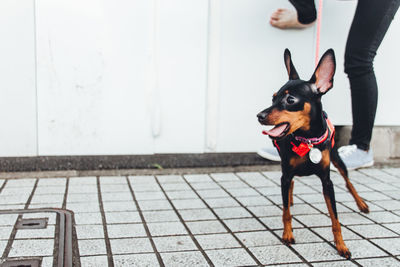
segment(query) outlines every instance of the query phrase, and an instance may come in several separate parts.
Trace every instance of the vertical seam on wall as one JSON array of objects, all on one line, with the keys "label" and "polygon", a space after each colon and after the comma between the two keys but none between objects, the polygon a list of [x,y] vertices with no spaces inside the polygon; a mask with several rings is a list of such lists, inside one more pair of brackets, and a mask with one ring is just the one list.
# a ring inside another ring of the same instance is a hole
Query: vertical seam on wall
[{"label": "vertical seam on wall", "polygon": [[220,86],[220,16],[220,0],[209,0],[208,15],[208,24],[207,65],[207,77],[206,100],[206,111],[205,118],[206,122],[205,147],[206,152],[215,152],[217,147],[218,119],[219,92]]},{"label": "vertical seam on wall", "polygon": [[34,41],[34,76],[35,96],[35,112],[36,140],[36,156],[39,156],[39,121],[38,90],[38,75],[37,68],[38,64],[37,63],[38,59],[37,54],[37,0],[33,0],[33,21]]}]

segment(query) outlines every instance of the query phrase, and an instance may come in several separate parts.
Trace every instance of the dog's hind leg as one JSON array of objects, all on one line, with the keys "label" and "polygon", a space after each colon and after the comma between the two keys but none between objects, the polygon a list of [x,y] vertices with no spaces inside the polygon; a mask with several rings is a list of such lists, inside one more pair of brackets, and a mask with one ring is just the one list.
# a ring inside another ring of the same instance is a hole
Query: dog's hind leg
[{"label": "dog's hind leg", "polygon": [[343,240],[340,223],[338,219],[333,185],[330,179],[330,175],[328,171],[325,177],[320,177],[322,182],[323,188],[323,192],[328,211],[331,219],[332,225],[332,230],[334,237],[334,241],[337,249],[340,255],[348,259],[352,256],[349,250],[346,246]]},{"label": "dog's hind leg", "polygon": [[283,205],[283,215],[282,217],[284,228],[282,239],[285,244],[291,244],[295,243],[295,241],[292,230],[292,217],[290,213],[290,207],[291,203],[289,203],[294,201],[290,200],[293,189],[293,175],[289,176],[284,174],[281,178],[281,186]]},{"label": "dog's hind leg", "polygon": [[358,207],[360,211],[365,213],[369,213],[369,208],[367,204],[365,202],[358,194],[352,183],[350,182],[347,169],[344,163],[340,157],[337,150],[337,149],[336,145],[331,151],[331,160],[333,164],[338,170],[344,179],[346,183],[346,186],[349,191],[355,200]]}]

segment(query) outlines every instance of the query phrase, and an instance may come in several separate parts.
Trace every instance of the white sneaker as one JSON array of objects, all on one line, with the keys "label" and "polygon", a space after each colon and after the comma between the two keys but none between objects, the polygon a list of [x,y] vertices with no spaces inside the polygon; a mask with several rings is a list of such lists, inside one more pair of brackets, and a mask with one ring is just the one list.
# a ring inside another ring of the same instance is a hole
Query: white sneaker
[{"label": "white sneaker", "polygon": [[277,149],[276,148],[272,146],[267,146],[269,147],[264,147],[260,148],[257,152],[258,155],[264,158],[272,161],[276,161],[280,162],[281,160],[280,156]]},{"label": "white sneaker", "polygon": [[339,155],[343,161],[346,166],[348,170],[353,170],[361,168],[369,167],[373,166],[374,162],[372,149],[365,151],[361,149],[359,149],[354,143],[353,145],[349,145],[340,147],[338,150]]}]

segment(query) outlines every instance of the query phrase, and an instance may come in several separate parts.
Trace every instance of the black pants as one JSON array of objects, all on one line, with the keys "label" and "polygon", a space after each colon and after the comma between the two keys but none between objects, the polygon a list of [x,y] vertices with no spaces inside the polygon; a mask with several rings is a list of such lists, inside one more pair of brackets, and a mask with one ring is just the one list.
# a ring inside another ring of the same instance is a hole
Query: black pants
[{"label": "black pants", "polygon": [[[347,41],[345,55],[345,71],[348,76],[350,83],[352,107],[353,125],[350,142],[350,144],[356,144],[358,148],[365,150],[369,149],[376,112],[378,95],[378,89],[373,67],[373,61],[377,51],[389,27],[400,4],[400,0],[359,0],[357,6],[356,11],[352,22]],[[289,0],[297,10],[299,23],[309,23],[310,15],[315,8],[314,0]]]}]

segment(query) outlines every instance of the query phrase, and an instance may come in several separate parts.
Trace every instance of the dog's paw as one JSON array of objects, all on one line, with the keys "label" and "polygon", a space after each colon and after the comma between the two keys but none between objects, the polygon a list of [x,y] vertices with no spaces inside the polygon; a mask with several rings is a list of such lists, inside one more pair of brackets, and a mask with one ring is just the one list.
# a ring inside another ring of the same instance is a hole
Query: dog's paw
[{"label": "dog's paw", "polygon": [[285,234],[284,232],[282,239],[284,244],[285,243],[287,245],[294,244],[295,242],[295,240],[292,232],[288,233]]},{"label": "dog's paw", "polygon": [[345,246],[339,246],[341,247],[337,247],[338,252],[340,256],[345,257],[347,259],[351,259],[351,253],[347,247]]},{"label": "dog's paw", "polygon": [[358,205],[359,210],[364,213],[369,213],[369,208],[367,204],[363,201]]}]

